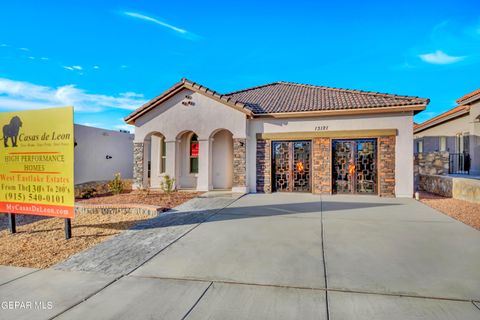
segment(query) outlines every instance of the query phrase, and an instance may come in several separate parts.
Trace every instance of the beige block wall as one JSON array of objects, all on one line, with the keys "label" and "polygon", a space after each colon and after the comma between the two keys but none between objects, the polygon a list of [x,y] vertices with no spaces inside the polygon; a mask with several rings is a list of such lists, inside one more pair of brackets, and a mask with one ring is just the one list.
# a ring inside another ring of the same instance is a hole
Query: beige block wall
[{"label": "beige block wall", "polygon": [[[74,150],[75,154],[74,171],[75,169],[75,184],[93,181],[109,180],[113,179],[114,174],[119,172],[126,179],[132,179],[133,175],[133,136],[132,134],[80,125],[75,124],[74,129],[77,145]],[[107,154],[112,159],[107,159]]]},{"label": "beige block wall", "polygon": [[455,177],[453,180],[453,191],[452,189],[453,198],[478,203],[480,203],[480,180],[475,179],[471,179],[459,178]]}]

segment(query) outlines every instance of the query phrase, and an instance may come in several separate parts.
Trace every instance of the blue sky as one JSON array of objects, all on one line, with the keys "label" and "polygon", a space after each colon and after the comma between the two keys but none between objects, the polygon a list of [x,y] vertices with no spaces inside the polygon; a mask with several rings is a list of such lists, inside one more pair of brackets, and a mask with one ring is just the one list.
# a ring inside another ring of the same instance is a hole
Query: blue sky
[{"label": "blue sky", "polygon": [[350,1],[338,2],[302,1],[181,1],[3,1],[0,5],[0,111],[59,106],[72,104],[76,107],[75,122],[113,129],[127,128],[122,120],[130,111],[185,77],[223,93],[274,81],[287,81],[426,97],[432,99],[428,108],[414,119],[421,122],[454,106],[457,98],[480,87],[480,4],[476,1],[403,1],[395,4],[387,1]]}]

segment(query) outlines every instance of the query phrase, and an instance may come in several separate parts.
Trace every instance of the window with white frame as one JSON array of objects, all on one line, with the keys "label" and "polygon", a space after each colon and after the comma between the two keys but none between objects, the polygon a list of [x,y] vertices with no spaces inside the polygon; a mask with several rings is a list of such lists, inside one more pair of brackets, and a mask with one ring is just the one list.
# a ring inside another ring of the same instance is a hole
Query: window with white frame
[{"label": "window with white frame", "polygon": [[417,140],[417,153],[423,153],[423,140]]},{"label": "window with white frame", "polygon": [[470,137],[469,132],[464,132],[463,135],[464,136],[463,143],[463,151],[467,153],[471,152],[470,151]]},{"label": "window with white frame", "polygon": [[463,134],[460,133],[456,135],[456,141],[455,145],[456,149],[456,153],[462,153],[464,150],[464,138]]},{"label": "window with white frame", "polygon": [[160,140],[160,145],[159,168],[159,173],[161,174],[165,173],[166,169],[166,144],[165,137],[162,137]]},{"label": "window with white frame", "polygon": [[193,134],[190,139],[189,153],[190,163],[190,173],[198,173],[198,165],[199,145],[198,136],[195,134]]},{"label": "window with white frame", "polygon": [[446,151],[447,149],[447,138],[443,136],[441,137],[439,137],[439,151]]}]

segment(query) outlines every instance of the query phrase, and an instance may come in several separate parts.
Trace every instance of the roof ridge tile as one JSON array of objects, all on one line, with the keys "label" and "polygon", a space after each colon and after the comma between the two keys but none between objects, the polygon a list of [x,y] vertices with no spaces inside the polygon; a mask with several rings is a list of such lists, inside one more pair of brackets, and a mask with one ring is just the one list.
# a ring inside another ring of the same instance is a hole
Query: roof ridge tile
[{"label": "roof ridge tile", "polygon": [[396,94],[381,92],[379,92],[364,90],[345,88],[326,86],[321,85],[305,84],[300,83],[283,81],[280,81],[276,83],[282,84],[299,86],[310,87],[325,90],[339,91],[346,92],[375,95],[383,96],[392,97],[411,99],[413,98],[422,99],[417,96],[400,95]]}]

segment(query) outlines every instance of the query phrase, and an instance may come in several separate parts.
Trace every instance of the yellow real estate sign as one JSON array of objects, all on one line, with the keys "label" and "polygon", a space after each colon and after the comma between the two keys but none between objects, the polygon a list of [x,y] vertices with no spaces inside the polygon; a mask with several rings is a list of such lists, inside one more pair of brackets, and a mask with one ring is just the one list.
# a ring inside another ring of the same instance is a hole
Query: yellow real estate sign
[{"label": "yellow real estate sign", "polygon": [[0,212],[48,216],[66,218],[72,218],[74,214],[74,140],[73,107],[0,113],[0,134],[2,138],[0,142]]}]

